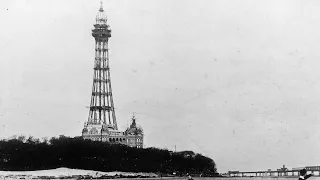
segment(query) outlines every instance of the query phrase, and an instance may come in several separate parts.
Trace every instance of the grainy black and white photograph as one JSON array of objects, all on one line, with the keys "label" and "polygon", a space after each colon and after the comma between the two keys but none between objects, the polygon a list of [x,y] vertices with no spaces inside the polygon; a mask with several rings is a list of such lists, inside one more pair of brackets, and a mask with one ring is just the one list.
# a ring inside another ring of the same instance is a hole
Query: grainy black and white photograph
[{"label": "grainy black and white photograph", "polygon": [[0,0],[0,179],[10,180],[31,179],[117,179],[188,180],[264,180],[320,180],[320,2],[316,0],[67,0]]}]

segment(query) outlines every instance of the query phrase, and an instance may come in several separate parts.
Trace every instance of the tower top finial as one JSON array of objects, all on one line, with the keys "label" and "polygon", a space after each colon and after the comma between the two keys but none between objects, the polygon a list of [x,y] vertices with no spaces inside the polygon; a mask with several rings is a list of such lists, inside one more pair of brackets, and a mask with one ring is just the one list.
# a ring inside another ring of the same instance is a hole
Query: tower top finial
[{"label": "tower top finial", "polygon": [[133,112],[132,121],[132,125],[131,123],[130,128],[136,128],[136,123],[135,114]]},{"label": "tower top finial", "polygon": [[101,0],[100,2],[101,4],[99,10],[99,11],[96,16],[96,24],[101,24],[99,25],[103,24],[106,24],[107,22],[107,17],[105,11],[104,13],[103,5],[103,1]]},{"label": "tower top finial", "polygon": [[101,0],[100,3],[100,7],[99,11],[101,12],[105,11],[103,9],[103,1]]}]

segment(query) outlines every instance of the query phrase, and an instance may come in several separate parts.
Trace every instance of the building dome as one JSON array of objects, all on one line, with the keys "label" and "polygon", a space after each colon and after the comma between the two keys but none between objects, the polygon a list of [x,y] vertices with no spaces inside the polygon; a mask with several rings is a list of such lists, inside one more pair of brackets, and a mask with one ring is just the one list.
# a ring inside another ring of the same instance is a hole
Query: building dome
[{"label": "building dome", "polygon": [[137,126],[136,123],[134,115],[132,118],[132,122],[129,128],[127,128],[127,130],[125,132],[126,135],[143,135],[143,130],[142,128]]}]

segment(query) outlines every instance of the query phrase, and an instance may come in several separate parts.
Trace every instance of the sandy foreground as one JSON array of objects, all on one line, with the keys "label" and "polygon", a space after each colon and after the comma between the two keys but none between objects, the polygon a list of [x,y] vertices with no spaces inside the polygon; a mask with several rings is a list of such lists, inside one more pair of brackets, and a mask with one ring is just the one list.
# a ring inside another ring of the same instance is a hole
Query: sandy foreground
[{"label": "sandy foreground", "polygon": [[0,179],[43,179],[68,178],[68,177],[72,178],[81,177],[88,178],[93,177],[91,178],[108,177],[119,177],[120,175],[123,177],[138,177],[136,176],[145,177],[157,177],[157,175],[153,173],[143,173],[121,172],[106,172],[87,170],[76,169],[62,168],[58,168],[56,169],[45,170],[31,171],[0,171]]}]

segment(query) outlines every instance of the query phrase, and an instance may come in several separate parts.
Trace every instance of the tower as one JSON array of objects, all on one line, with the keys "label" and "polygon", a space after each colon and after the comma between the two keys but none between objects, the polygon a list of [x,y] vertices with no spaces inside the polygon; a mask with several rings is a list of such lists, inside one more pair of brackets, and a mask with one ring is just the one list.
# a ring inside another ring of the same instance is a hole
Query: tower
[{"label": "tower", "polygon": [[88,119],[83,130],[83,136],[88,130],[91,137],[89,139],[95,140],[99,139],[102,140],[102,137],[94,137],[100,134],[101,135],[103,130],[118,130],[114,108],[113,96],[112,93],[110,72],[109,59],[109,53],[108,42],[111,35],[111,31],[109,26],[107,23],[107,17],[104,11],[103,7],[102,2],[100,8],[96,16],[96,20],[92,34],[95,40],[95,54],[93,80],[91,99]]},{"label": "tower", "polygon": [[[95,52],[93,80],[92,90],[88,120],[85,123],[84,127],[82,131],[82,136],[84,139],[88,139],[96,141],[106,141],[114,143],[119,143],[129,145],[133,147],[143,147],[143,134],[142,129],[137,131],[134,129],[140,129],[136,127],[135,118],[133,122],[135,127],[131,127],[130,133],[119,131],[118,129],[115,112],[111,84],[109,60],[109,50],[108,43],[111,36],[111,31],[109,26],[107,23],[107,17],[105,13],[101,2],[100,8],[96,16],[96,21],[92,30],[92,35],[95,40]],[[135,134],[131,134],[134,130]]]},{"label": "tower", "polygon": [[88,119],[88,123],[93,124],[108,124],[110,128],[117,130],[117,125],[115,113],[114,109],[114,105],[112,93],[110,73],[108,41],[111,36],[111,31],[109,26],[107,23],[107,18],[105,13],[101,1],[101,6],[98,13],[96,17],[96,24],[94,24],[94,28],[92,31],[92,35],[95,39],[95,52],[94,71],[92,91],[89,116]]},{"label": "tower", "polygon": [[92,35],[95,39],[95,56],[93,82],[89,116],[88,119],[88,123],[93,124],[108,124],[110,128],[117,130],[118,129],[117,124],[113,101],[110,75],[109,56],[108,42],[111,35],[111,31],[109,26],[107,23],[107,17],[103,9],[101,1],[101,5],[98,13],[96,17],[96,24],[94,24],[94,28],[92,31]]}]

